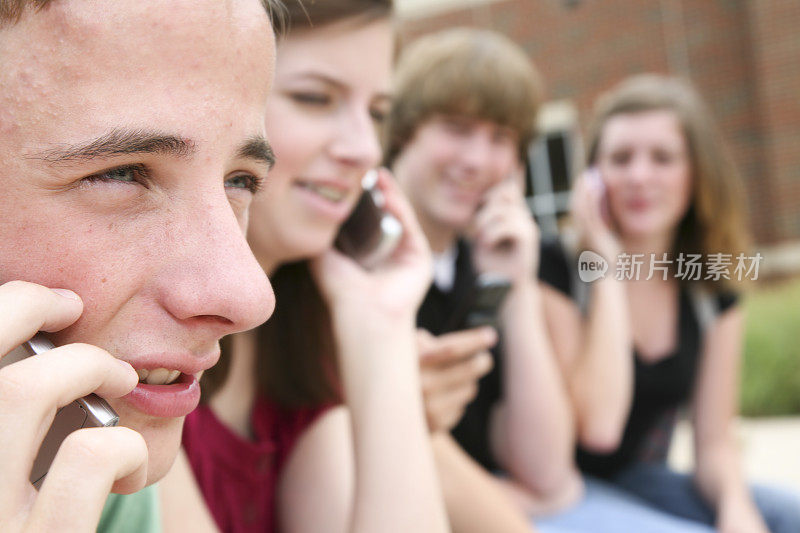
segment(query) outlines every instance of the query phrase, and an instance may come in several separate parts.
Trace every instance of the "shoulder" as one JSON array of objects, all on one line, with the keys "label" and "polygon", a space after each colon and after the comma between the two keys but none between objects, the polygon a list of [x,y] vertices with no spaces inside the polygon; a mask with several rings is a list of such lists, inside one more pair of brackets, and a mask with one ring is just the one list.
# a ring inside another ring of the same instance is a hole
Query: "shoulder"
[{"label": "shoulder", "polygon": [[110,494],[105,504],[97,530],[98,532],[121,533],[161,533],[160,509],[156,485],[151,485],[138,492],[128,495]]}]

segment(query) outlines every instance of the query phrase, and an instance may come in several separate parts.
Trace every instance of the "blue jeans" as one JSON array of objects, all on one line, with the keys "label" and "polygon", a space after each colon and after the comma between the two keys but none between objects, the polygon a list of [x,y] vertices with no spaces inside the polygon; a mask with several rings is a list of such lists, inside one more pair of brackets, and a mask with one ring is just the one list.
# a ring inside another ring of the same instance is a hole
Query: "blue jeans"
[{"label": "blue jeans", "polygon": [[[714,512],[707,506],[694,486],[691,476],[672,471],[663,463],[638,463],[625,469],[612,479],[614,486],[630,494],[634,494],[654,507],[672,515],[707,525],[713,525],[715,520]],[[766,486],[751,486],[751,493],[754,501],[766,523],[772,533],[800,533],[800,498],[790,491]]]},{"label": "blue jeans", "polygon": [[536,519],[535,524],[540,533],[578,533],[582,532],[601,533],[629,533],[633,532],[662,533],[713,533],[713,528],[662,512],[641,501],[606,482],[590,477],[584,479],[586,488],[584,498],[572,507],[556,515]]}]

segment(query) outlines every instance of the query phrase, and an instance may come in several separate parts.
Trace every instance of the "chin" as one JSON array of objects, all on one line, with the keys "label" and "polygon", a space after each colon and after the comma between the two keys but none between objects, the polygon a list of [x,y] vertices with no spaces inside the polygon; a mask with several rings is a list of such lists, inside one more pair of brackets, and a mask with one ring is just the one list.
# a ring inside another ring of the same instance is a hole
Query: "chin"
[{"label": "chin", "polygon": [[145,440],[148,451],[147,485],[157,482],[165,476],[171,467],[177,455],[181,442],[184,417],[170,418],[162,418],[154,417],[120,407],[114,406],[120,416],[120,425],[133,429],[142,435]]}]

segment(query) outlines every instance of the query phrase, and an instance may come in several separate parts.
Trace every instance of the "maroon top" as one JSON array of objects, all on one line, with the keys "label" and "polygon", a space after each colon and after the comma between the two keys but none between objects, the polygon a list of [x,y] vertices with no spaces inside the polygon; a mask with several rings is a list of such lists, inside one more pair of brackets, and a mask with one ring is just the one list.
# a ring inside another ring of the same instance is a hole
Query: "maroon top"
[{"label": "maroon top", "polygon": [[277,484],[281,470],[285,465],[298,438],[311,423],[330,406],[301,409],[283,409],[260,397],[256,402],[253,410],[252,425],[254,440],[246,440],[231,431],[218,419],[207,405],[202,405],[186,417],[183,433],[183,444],[196,479],[208,506],[219,528],[225,533],[252,532],[273,532],[277,530],[275,507]]}]

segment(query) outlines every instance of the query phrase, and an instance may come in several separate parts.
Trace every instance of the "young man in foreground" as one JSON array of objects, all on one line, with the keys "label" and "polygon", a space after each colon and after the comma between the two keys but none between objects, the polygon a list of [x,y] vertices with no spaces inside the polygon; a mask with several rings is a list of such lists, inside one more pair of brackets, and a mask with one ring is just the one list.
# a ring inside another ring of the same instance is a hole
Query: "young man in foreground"
[{"label": "young man in foreground", "polygon": [[[256,326],[268,317],[274,304],[271,289],[244,238],[248,204],[273,161],[264,133],[265,102],[274,64],[274,38],[265,1],[245,0],[228,2],[173,0],[96,2],[0,0],[0,299],[0,357],[42,329],[59,348],[2,368],[0,375],[0,525],[1,531],[93,531],[109,492],[131,493],[160,479],[170,467],[179,444],[183,417],[198,404],[198,375],[217,361],[219,337]],[[33,461],[57,408],[93,391],[110,401],[124,427],[80,430],[64,441],[38,494],[28,481]]]}]

